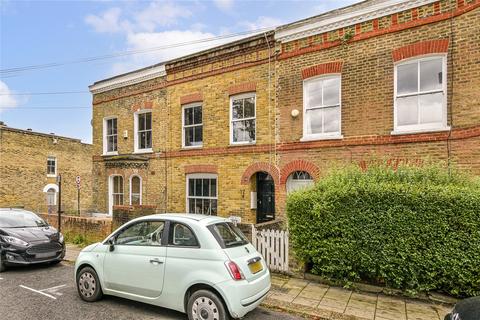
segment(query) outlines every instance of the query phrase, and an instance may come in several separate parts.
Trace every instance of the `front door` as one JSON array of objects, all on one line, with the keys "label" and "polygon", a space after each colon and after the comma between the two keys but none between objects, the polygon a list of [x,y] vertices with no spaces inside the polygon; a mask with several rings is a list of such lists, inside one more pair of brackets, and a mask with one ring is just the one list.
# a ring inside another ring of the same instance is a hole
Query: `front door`
[{"label": "front door", "polygon": [[257,172],[256,175],[257,199],[257,223],[269,221],[275,219],[275,187],[273,179],[268,173],[261,172]]},{"label": "front door", "polygon": [[106,288],[121,293],[149,298],[156,298],[160,296],[163,289],[164,277],[166,261],[166,243],[161,241],[164,236],[164,221],[143,221],[131,225],[115,236],[113,251],[107,251],[104,262],[104,275]]}]

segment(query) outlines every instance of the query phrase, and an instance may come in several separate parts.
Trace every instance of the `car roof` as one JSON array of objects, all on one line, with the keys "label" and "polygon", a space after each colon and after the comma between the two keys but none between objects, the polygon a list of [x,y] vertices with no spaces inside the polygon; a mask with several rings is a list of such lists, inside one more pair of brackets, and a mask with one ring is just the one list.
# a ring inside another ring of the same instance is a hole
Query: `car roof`
[{"label": "car roof", "polygon": [[191,222],[195,221],[200,223],[204,225],[209,225],[214,223],[218,223],[228,221],[228,219],[226,218],[216,216],[204,215],[200,214],[178,213],[164,213],[162,214],[155,214],[141,217],[135,220],[165,219],[174,221],[187,222]]}]

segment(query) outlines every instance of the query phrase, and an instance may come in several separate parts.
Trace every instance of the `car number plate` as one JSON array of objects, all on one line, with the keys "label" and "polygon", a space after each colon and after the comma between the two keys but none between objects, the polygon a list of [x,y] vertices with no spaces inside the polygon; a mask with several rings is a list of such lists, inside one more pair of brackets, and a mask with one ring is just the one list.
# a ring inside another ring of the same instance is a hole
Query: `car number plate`
[{"label": "car number plate", "polygon": [[260,260],[249,264],[249,268],[252,274],[258,273],[259,272],[263,270],[263,267]]},{"label": "car number plate", "polygon": [[48,252],[44,253],[38,253],[34,256],[37,258],[47,258],[52,257],[56,255],[56,252]]}]

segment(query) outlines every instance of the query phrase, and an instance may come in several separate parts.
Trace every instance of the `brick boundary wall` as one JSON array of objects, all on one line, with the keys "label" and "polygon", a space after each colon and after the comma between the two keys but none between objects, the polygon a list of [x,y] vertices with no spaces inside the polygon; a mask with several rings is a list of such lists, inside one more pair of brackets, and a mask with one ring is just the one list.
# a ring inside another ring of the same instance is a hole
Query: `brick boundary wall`
[{"label": "brick boundary wall", "polygon": [[[61,218],[61,231],[63,234],[80,235],[92,241],[103,241],[112,231],[112,220],[109,218],[85,217],[62,215]],[[58,216],[55,214],[37,214],[43,219],[49,223],[52,227],[58,228]]]},{"label": "brick boundary wall", "polygon": [[112,229],[114,230],[127,222],[136,218],[157,213],[157,207],[154,205],[137,205],[133,206],[113,206],[112,223]]}]

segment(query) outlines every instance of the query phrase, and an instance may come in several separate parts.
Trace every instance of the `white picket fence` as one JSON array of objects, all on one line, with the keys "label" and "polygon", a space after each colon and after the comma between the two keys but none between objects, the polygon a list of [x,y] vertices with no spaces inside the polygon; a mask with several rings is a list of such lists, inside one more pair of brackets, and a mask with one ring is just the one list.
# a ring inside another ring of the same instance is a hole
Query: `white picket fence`
[{"label": "white picket fence", "polygon": [[271,271],[288,272],[289,268],[289,235],[288,231],[268,230],[269,229],[258,231],[252,225],[252,242],[256,249],[261,253],[270,269]]}]

